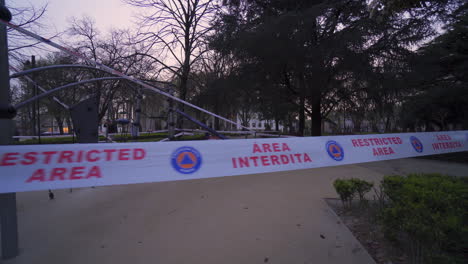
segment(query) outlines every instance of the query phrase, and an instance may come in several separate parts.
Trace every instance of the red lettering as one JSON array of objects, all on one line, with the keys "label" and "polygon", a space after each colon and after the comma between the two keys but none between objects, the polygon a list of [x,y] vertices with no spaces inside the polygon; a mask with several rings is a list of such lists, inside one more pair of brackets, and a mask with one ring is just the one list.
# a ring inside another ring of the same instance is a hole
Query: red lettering
[{"label": "red lettering", "polygon": [[262,165],[265,166],[269,166],[270,164],[268,161],[268,156],[261,156],[260,159],[261,157]]},{"label": "red lettering", "polygon": [[290,154],[291,163],[295,164],[293,163],[295,163],[293,154]]},{"label": "red lettering", "polygon": [[244,167],[250,167],[249,160],[248,162],[248,157],[243,157],[245,158],[239,158],[239,165],[241,168]]},{"label": "red lettering", "polygon": [[312,161],[308,154],[306,153],[304,153],[304,162],[312,162]]},{"label": "red lettering", "polygon": [[106,149],[102,151],[106,153],[106,161],[110,161],[112,158],[112,153],[117,151],[114,149]]},{"label": "red lettering", "polygon": [[15,157],[20,154],[17,152],[13,152],[15,153],[5,153],[2,159],[1,167],[2,166],[9,166],[16,165],[16,163],[10,161],[14,161],[18,159],[18,157]]},{"label": "red lettering", "polygon": [[119,152],[118,159],[121,160],[129,160],[129,158],[128,158],[130,149],[120,149]]},{"label": "red lettering", "polygon": [[254,164],[255,167],[259,166],[258,165],[257,161],[259,157],[255,156],[250,157],[251,160],[253,160]]},{"label": "red lettering", "polygon": [[379,155],[376,149],[374,147],[373,150],[373,154],[374,156],[378,156]]},{"label": "red lettering", "polygon": [[280,152],[281,150],[279,144],[280,143],[273,143],[272,146],[273,144],[273,148],[274,152]]},{"label": "red lettering", "polygon": [[389,143],[387,138],[382,138],[381,140],[383,144],[388,145]]},{"label": "red lettering", "polygon": [[387,148],[385,147],[383,148],[382,149],[385,155],[389,155],[391,153],[389,153]]},{"label": "red lettering", "polygon": [[303,162],[301,160],[301,154],[294,154],[297,158],[299,163]]},{"label": "red lettering", "polygon": [[365,146],[363,142],[366,142],[368,147],[368,143],[367,140],[359,139],[358,138],[358,142],[361,147],[364,146]]},{"label": "red lettering", "polygon": [[289,164],[289,160],[287,155],[280,155],[281,161],[283,164]]},{"label": "red lettering", "polygon": [[88,173],[86,177],[86,179],[87,179],[91,177],[101,178],[102,176],[101,177],[101,172],[98,166],[93,166]]},{"label": "red lettering", "polygon": [[234,158],[232,158],[233,168],[237,168],[236,159]]},{"label": "red lettering", "polygon": [[263,151],[266,152],[271,152],[270,145],[268,144],[262,144],[263,148]]},{"label": "red lettering", "polygon": [[359,147],[358,141],[355,139],[350,140],[352,141],[353,147]]},{"label": "red lettering", "polygon": [[81,149],[78,153],[77,161],[75,162],[81,163],[82,162],[83,152]]},{"label": "red lettering", "polygon": [[65,180],[65,178],[64,174],[66,173],[67,169],[65,168],[53,168],[53,169],[50,176],[49,181],[54,181],[56,177],[57,178],[60,180]]},{"label": "red lettering", "polygon": [[401,138],[397,137],[396,140],[397,138],[397,144],[402,144],[403,142]]},{"label": "red lettering", "polygon": [[100,152],[97,150],[91,150],[86,153],[86,160],[90,162],[95,162],[99,160],[99,157],[98,156],[94,156],[94,158],[90,155],[93,154],[97,154]]},{"label": "red lettering", "polygon": [[263,152],[262,151],[259,146],[255,143],[254,144],[253,149],[253,153],[261,152],[259,153]]},{"label": "red lettering", "polygon": [[282,151],[291,151],[291,150],[287,144],[288,143],[282,143]]},{"label": "red lettering", "polygon": [[378,148],[378,151],[379,155],[384,155],[384,154],[381,148]]},{"label": "red lettering", "polygon": [[446,140],[451,140],[451,137],[448,135],[438,135],[436,136],[437,140],[441,141]]},{"label": "red lettering", "polygon": [[395,154],[395,153],[391,147],[387,148],[389,149],[389,154]]},{"label": "red lettering", "polygon": [[82,175],[84,172],[85,167],[81,166],[82,167],[74,167],[71,169],[70,178],[71,180],[82,179],[81,173]]},{"label": "red lettering", "polygon": [[133,154],[133,159],[135,160],[139,160],[144,159],[146,155],[146,151],[144,149],[138,148],[136,149],[134,149]]},{"label": "red lettering", "polygon": [[43,163],[45,164],[49,164],[52,156],[53,155],[57,153],[57,151],[49,151],[45,152],[42,152],[43,155],[45,155],[45,158]]},{"label": "red lettering", "polygon": [[[272,164],[273,165],[281,165],[280,161],[279,163],[279,157],[277,155],[273,155],[271,156],[270,156]],[[276,144],[278,143],[273,143]]]},{"label": "red lettering", "polygon": [[32,175],[26,182],[29,183],[33,181],[38,181],[42,182],[45,181],[45,174],[44,169],[37,169]]},{"label": "red lettering", "polygon": [[36,158],[37,152],[28,152],[24,154],[24,160],[21,161],[21,164],[25,165],[29,165],[33,164],[37,162],[37,156]]},{"label": "red lettering", "polygon": [[58,163],[63,163],[64,160],[67,160],[68,163],[71,163],[72,161],[73,151],[62,151],[59,156],[58,161]]}]

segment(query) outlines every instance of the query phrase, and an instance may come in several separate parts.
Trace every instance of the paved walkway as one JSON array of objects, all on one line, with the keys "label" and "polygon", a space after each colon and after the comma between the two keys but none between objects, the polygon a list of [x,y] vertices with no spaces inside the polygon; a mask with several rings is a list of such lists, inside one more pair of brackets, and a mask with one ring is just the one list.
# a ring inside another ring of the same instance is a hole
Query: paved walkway
[{"label": "paved walkway", "polygon": [[331,184],[335,178],[359,177],[377,182],[387,170],[406,170],[410,168],[427,168],[428,164],[436,164],[437,169],[452,168],[459,173],[468,172],[468,167],[422,160],[407,159],[403,161],[382,162],[307,170],[198,180],[79,189],[72,192],[61,190],[56,192],[56,200],[48,201],[47,192],[30,192],[18,194],[20,245],[20,257],[3,263],[7,264],[32,263],[127,263],[201,263],[205,264],[274,263],[375,263],[321,198],[337,196]]}]

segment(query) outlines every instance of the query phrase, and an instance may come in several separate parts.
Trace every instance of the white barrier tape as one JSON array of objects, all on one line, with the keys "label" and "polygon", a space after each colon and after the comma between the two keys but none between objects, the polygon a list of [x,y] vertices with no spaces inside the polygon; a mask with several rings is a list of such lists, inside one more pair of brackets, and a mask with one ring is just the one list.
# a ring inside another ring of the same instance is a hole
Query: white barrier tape
[{"label": "white barrier tape", "polygon": [[[41,36],[29,31],[9,22],[0,19],[0,23],[1,23],[24,34],[33,38],[43,43],[56,48],[70,55],[84,60],[91,64],[95,65],[95,67],[105,71],[113,75],[119,76],[129,81],[137,84],[148,90],[155,92],[170,98],[176,101],[208,114],[222,120],[235,125],[239,125],[239,124],[235,122],[223,117],[206,110],[202,108],[192,104],[172,95],[150,85],[142,81],[131,76],[126,75],[123,73],[86,57],[86,56],[67,48]],[[244,129],[251,130],[246,127],[240,125]]]},{"label": "white barrier tape", "polygon": [[168,181],[262,173],[342,165],[453,152],[468,151],[468,130],[446,132],[389,134],[290,138],[196,141],[153,143],[83,144],[55,145],[0,146],[0,193],[67,188]]}]

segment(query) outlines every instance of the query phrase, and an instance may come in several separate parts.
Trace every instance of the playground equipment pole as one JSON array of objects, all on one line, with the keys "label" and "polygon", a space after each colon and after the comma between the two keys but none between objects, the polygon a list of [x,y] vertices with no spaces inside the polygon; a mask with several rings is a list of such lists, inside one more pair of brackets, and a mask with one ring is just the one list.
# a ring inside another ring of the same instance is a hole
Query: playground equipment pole
[{"label": "playground equipment pole", "polygon": [[[12,138],[13,126],[12,119],[15,114],[15,110],[10,104],[9,69],[8,54],[7,35],[6,26],[2,24],[0,27],[0,145],[9,145]],[[18,256],[18,239],[17,218],[16,197],[16,193],[6,193],[4,194],[0,194],[0,219],[1,233],[2,255],[2,259],[9,259]],[[2,15],[9,11],[6,9],[4,0],[0,0],[0,5]]]}]

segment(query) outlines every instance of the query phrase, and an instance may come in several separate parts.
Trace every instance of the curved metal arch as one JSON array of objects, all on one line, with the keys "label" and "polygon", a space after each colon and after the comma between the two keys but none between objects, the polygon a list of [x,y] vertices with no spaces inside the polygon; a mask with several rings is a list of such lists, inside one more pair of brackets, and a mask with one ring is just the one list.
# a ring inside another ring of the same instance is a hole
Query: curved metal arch
[{"label": "curved metal arch", "polygon": [[[48,91],[41,86],[36,83],[32,78],[28,76],[24,76],[23,78],[25,78],[28,82],[32,83],[32,84],[37,86],[37,88],[43,92],[44,92]],[[53,100],[63,107],[67,110],[71,108],[66,104],[59,100],[57,97],[53,96]],[[19,70],[14,67],[15,66],[10,65],[10,69],[15,70],[13,71],[19,72]]]},{"label": "curved metal arch", "polygon": [[62,64],[64,65],[52,65],[35,68],[30,69],[19,72],[13,74],[8,78],[17,78],[26,75],[34,73],[53,69],[74,68],[81,68],[86,69],[95,70],[106,73],[108,74],[118,76],[115,74],[113,74],[108,71],[102,70],[102,69],[91,66],[84,65],[66,64]]},{"label": "curved metal arch", "polygon": [[100,77],[102,78],[97,78],[85,80],[78,82],[68,84],[49,90],[34,97],[28,99],[22,102],[15,105],[15,109],[18,109],[23,107],[35,101],[47,96],[51,94],[67,88],[87,83],[100,81],[113,80],[122,80],[127,78],[121,77]]}]

